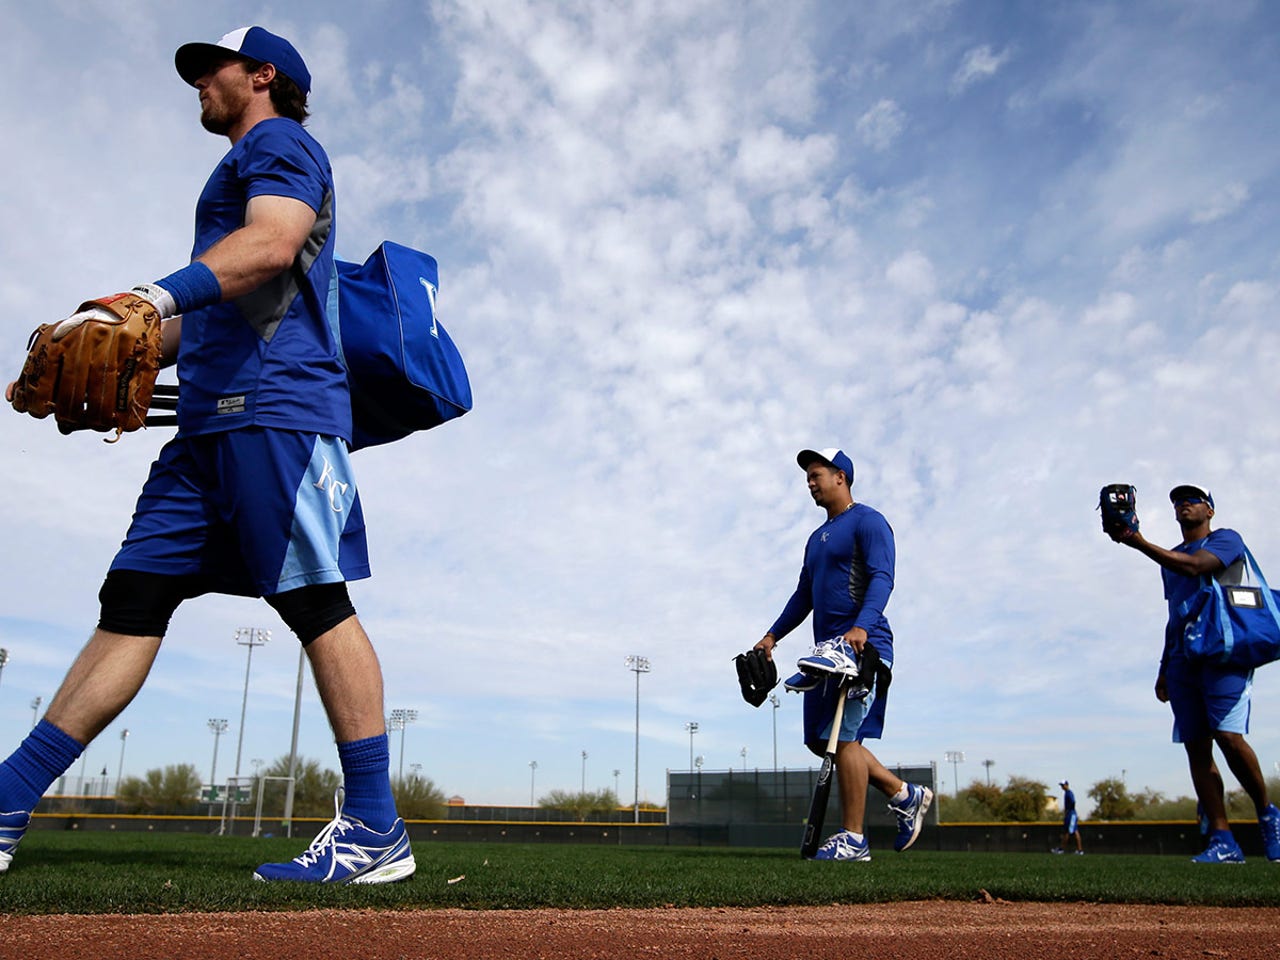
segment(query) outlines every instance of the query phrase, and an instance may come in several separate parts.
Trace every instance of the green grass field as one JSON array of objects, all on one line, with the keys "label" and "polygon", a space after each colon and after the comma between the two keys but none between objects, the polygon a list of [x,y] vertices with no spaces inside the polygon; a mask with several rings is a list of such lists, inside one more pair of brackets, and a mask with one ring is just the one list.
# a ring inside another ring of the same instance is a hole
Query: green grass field
[{"label": "green grass field", "polygon": [[1197,865],[1182,857],[1102,855],[1080,857],[1030,854],[971,854],[913,850],[905,854],[878,853],[870,864],[807,863],[788,850],[540,844],[420,843],[414,847],[419,871],[407,884],[337,888],[263,884],[252,880],[252,869],[262,861],[290,859],[305,841],[204,836],[33,831],[25,839],[11,870],[0,878],[0,913],[145,913],[366,907],[394,909],[454,907],[485,909],[797,905],[929,899],[973,900],[983,891],[1008,900],[1280,906],[1280,866],[1255,857],[1242,866]]}]

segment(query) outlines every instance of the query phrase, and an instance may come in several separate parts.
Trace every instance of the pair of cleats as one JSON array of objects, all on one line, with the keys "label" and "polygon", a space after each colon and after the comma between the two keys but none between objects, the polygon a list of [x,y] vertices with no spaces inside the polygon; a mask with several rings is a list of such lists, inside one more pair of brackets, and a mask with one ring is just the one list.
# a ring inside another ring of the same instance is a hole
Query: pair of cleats
[{"label": "pair of cleats", "polygon": [[[1230,831],[1208,832],[1206,820],[1204,832],[1208,833],[1208,844],[1203,852],[1191,858],[1195,863],[1242,863],[1246,861],[1242,850]],[[1259,826],[1265,854],[1269,862],[1280,862],[1280,810],[1273,804],[1269,804],[1259,817]]]},{"label": "pair of cleats", "polygon": [[[326,825],[303,853],[289,862],[263,864],[253,875],[255,880],[273,882],[284,881],[329,884],[378,884],[407,879],[415,872],[416,866],[403,820],[398,818],[386,833],[372,830],[357,819],[342,815],[339,798],[335,796],[335,818]],[[31,814],[26,811],[0,814],[0,873],[7,871],[16,849],[30,822]]]},{"label": "pair of cleats", "polygon": [[[917,839],[923,826],[926,813],[933,799],[933,792],[929,788],[907,783],[907,798],[900,804],[888,803],[889,808],[898,820],[898,830],[894,844],[895,851],[902,852],[909,848]],[[868,841],[863,837],[859,839],[851,831],[841,830],[829,837],[814,855],[813,860],[869,861],[871,857]]]},{"label": "pair of cleats", "polygon": [[[784,681],[784,689],[790,692],[804,693],[821,685],[832,676],[848,679],[856,678],[860,671],[860,664],[854,649],[841,637],[836,637],[818,644],[808,656],[800,658],[797,662],[798,673]],[[850,690],[849,696],[854,699],[864,699],[870,691],[869,687],[859,686]]]},{"label": "pair of cleats", "polygon": [[[1051,854],[1060,855],[1067,853],[1062,847],[1056,847],[1051,850]],[[1083,855],[1083,850],[1076,850],[1071,852],[1075,855]]]}]

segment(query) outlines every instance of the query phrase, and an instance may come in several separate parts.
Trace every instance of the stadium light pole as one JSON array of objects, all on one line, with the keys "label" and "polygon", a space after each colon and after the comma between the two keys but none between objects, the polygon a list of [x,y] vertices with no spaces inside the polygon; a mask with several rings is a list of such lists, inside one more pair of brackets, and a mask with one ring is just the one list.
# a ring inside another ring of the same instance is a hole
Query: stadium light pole
[{"label": "stadium light pole", "polygon": [[390,730],[398,730],[400,734],[399,769],[398,774],[399,779],[403,782],[404,747],[406,726],[417,721],[418,713],[416,709],[395,708],[391,712],[388,725]]},{"label": "stadium light pole", "polygon": [[7,648],[0,648],[0,676],[2,676],[4,666],[9,662],[9,652]]},{"label": "stadium light pole", "polygon": [[33,711],[33,716],[32,727],[34,728],[38,722],[38,710],[42,702],[42,697],[37,695],[32,701],[30,705]]},{"label": "stadium light pole", "polygon": [[219,741],[220,737],[229,727],[228,719],[212,718],[207,721],[209,730],[214,734],[214,744],[210,778],[211,792],[210,804],[216,796],[216,767]]},{"label": "stadium light pole", "polygon": [[698,722],[690,721],[684,725],[689,734],[690,768],[691,772],[693,769],[693,762],[694,752],[693,741],[694,735],[698,732],[699,726]]},{"label": "stadium light pole", "polygon": [[292,838],[292,813],[295,795],[295,784],[297,772],[297,753],[299,734],[305,655],[305,649],[299,644],[299,651],[291,741],[284,813],[284,820],[286,836]]},{"label": "stadium light pole", "polygon": [[990,769],[995,763],[995,761],[991,759],[985,759],[981,762],[986,770],[986,780],[987,786],[990,786]]},{"label": "stadium light pole", "polygon": [[744,745],[740,751],[740,755],[743,761],[743,770],[745,774],[747,767],[746,763],[748,754],[748,747]]},{"label": "stadium light pole", "polygon": [[636,675],[635,686],[636,690],[635,699],[635,776],[633,810],[635,823],[639,823],[639,740],[640,692],[640,674],[649,672],[651,668],[648,658],[637,655],[629,655],[624,659],[628,667]]},{"label": "stadium light pole", "polygon": [[[269,630],[249,627],[236,628],[236,643],[247,647],[246,668],[240,720],[234,777],[238,778],[241,771],[241,761],[252,655],[253,649],[257,646],[265,645],[270,639],[271,635]],[[235,798],[233,796],[233,811]]]},{"label": "stadium light pole", "polygon": [[535,778],[536,770],[538,765],[536,760],[531,760],[528,764],[531,770],[530,803],[531,808],[535,803],[534,799],[535,793]]},{"label": "stadium light pole", "polygon": [[955,797],[958,798],[958,763],[965,761],[965,753],[962,751],[946,751],[944,754],[945,761],[953,763],[953,782],[955,790]]},{"label": "stadium light pole", "polygon": [[777,712],[780,707],[780,701],[776,693],[771,693],[769,699],[772,705],[773,731],[773,770],[776,775],[778,767],[777,748]]},{"label": "stadium light pole", "polygon": [[116,782],[116,792],[118,793],[122,777],[125,749],[126,742],[130,732],[127,728],[123,728],[120,734],[121,745]]},{"label": "stadium light pole", "polygon": [[588,758],[588,753],[585,749],[581,751],[582,767],[581,792],[585,797],[586,790],[585,789],[585,783],[586,761]]}]

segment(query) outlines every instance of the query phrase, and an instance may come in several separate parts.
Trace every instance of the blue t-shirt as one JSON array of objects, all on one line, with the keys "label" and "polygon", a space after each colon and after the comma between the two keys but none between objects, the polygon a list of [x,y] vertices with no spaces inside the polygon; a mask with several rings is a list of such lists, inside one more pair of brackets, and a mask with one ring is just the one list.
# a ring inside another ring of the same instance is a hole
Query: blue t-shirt
[{"label": "blue t-shirt", "polygon": [[244,223],[248,201],[257,196],[283,196],[304,202],[317,213],[316,224],[293,265],[248,295],[184,314],[177,375],[182,386],[178,411],[179,432],[187,435],[217,432],[257,425],[351,438],[350,401],[346,376],[324,309],[334,268],[334,184],[329,160],[320,144],[292,119],[272,118],[259,122],[230,149],[209,177],[196,208],[193,259]]},{"label": "blue t-shirt", "polygon": [[1064,790],[1063,799],[1063,808],[1064,814],[1069,814],[1075,811],[1076,807],[1076,802],[1074,794],[1072,790],[1068,788]]},{"label": "blue t-shirt", "polygon": [[811,611],[815,641],[820,642],[842,634],[855,626],[864,629],[884,660],[892,663],[892,633],[884,612],[894,585],[895,546],[893,533],[886,519],[872,507],[858,503],[814,530],[807,541],[798,586],[770,631],[778,640],[797,627]]},{"label": "blue t-shirt", "polygon": [[[1165,659],[1171,653],[1180,649],[1186,621],[1179,613],[1179,608],[1199,591],[1201,584],[1201,577],[1185,576],[1161,567],[1165,598],[1168,604],[1168,619],[1166,630]],[[1224,570],[1243,558],[1245,546],[1239,534],[1233,530],[1225,528],[1211,531],[1207,537],[1186,543],[1181,543],[1171,549],[1175,552],[1193,554],[1202,549],[1207,550],[1222,562]],[[1222,578],[1222,570],[1217,575]]]}]

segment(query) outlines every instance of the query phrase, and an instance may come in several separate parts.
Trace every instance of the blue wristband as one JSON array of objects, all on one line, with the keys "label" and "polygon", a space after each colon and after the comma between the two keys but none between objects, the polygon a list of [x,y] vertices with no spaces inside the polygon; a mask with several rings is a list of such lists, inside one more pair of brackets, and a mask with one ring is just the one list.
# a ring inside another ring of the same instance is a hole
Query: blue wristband
[{"label": "blue wristband", "polygon": [[157,281],[157,285],[168,291],[174,298],[178,313],[184,313],[216,304],[222,301],[222,291],[220,283],[212,271],[203,262],[193,261],[187,266]]}]

